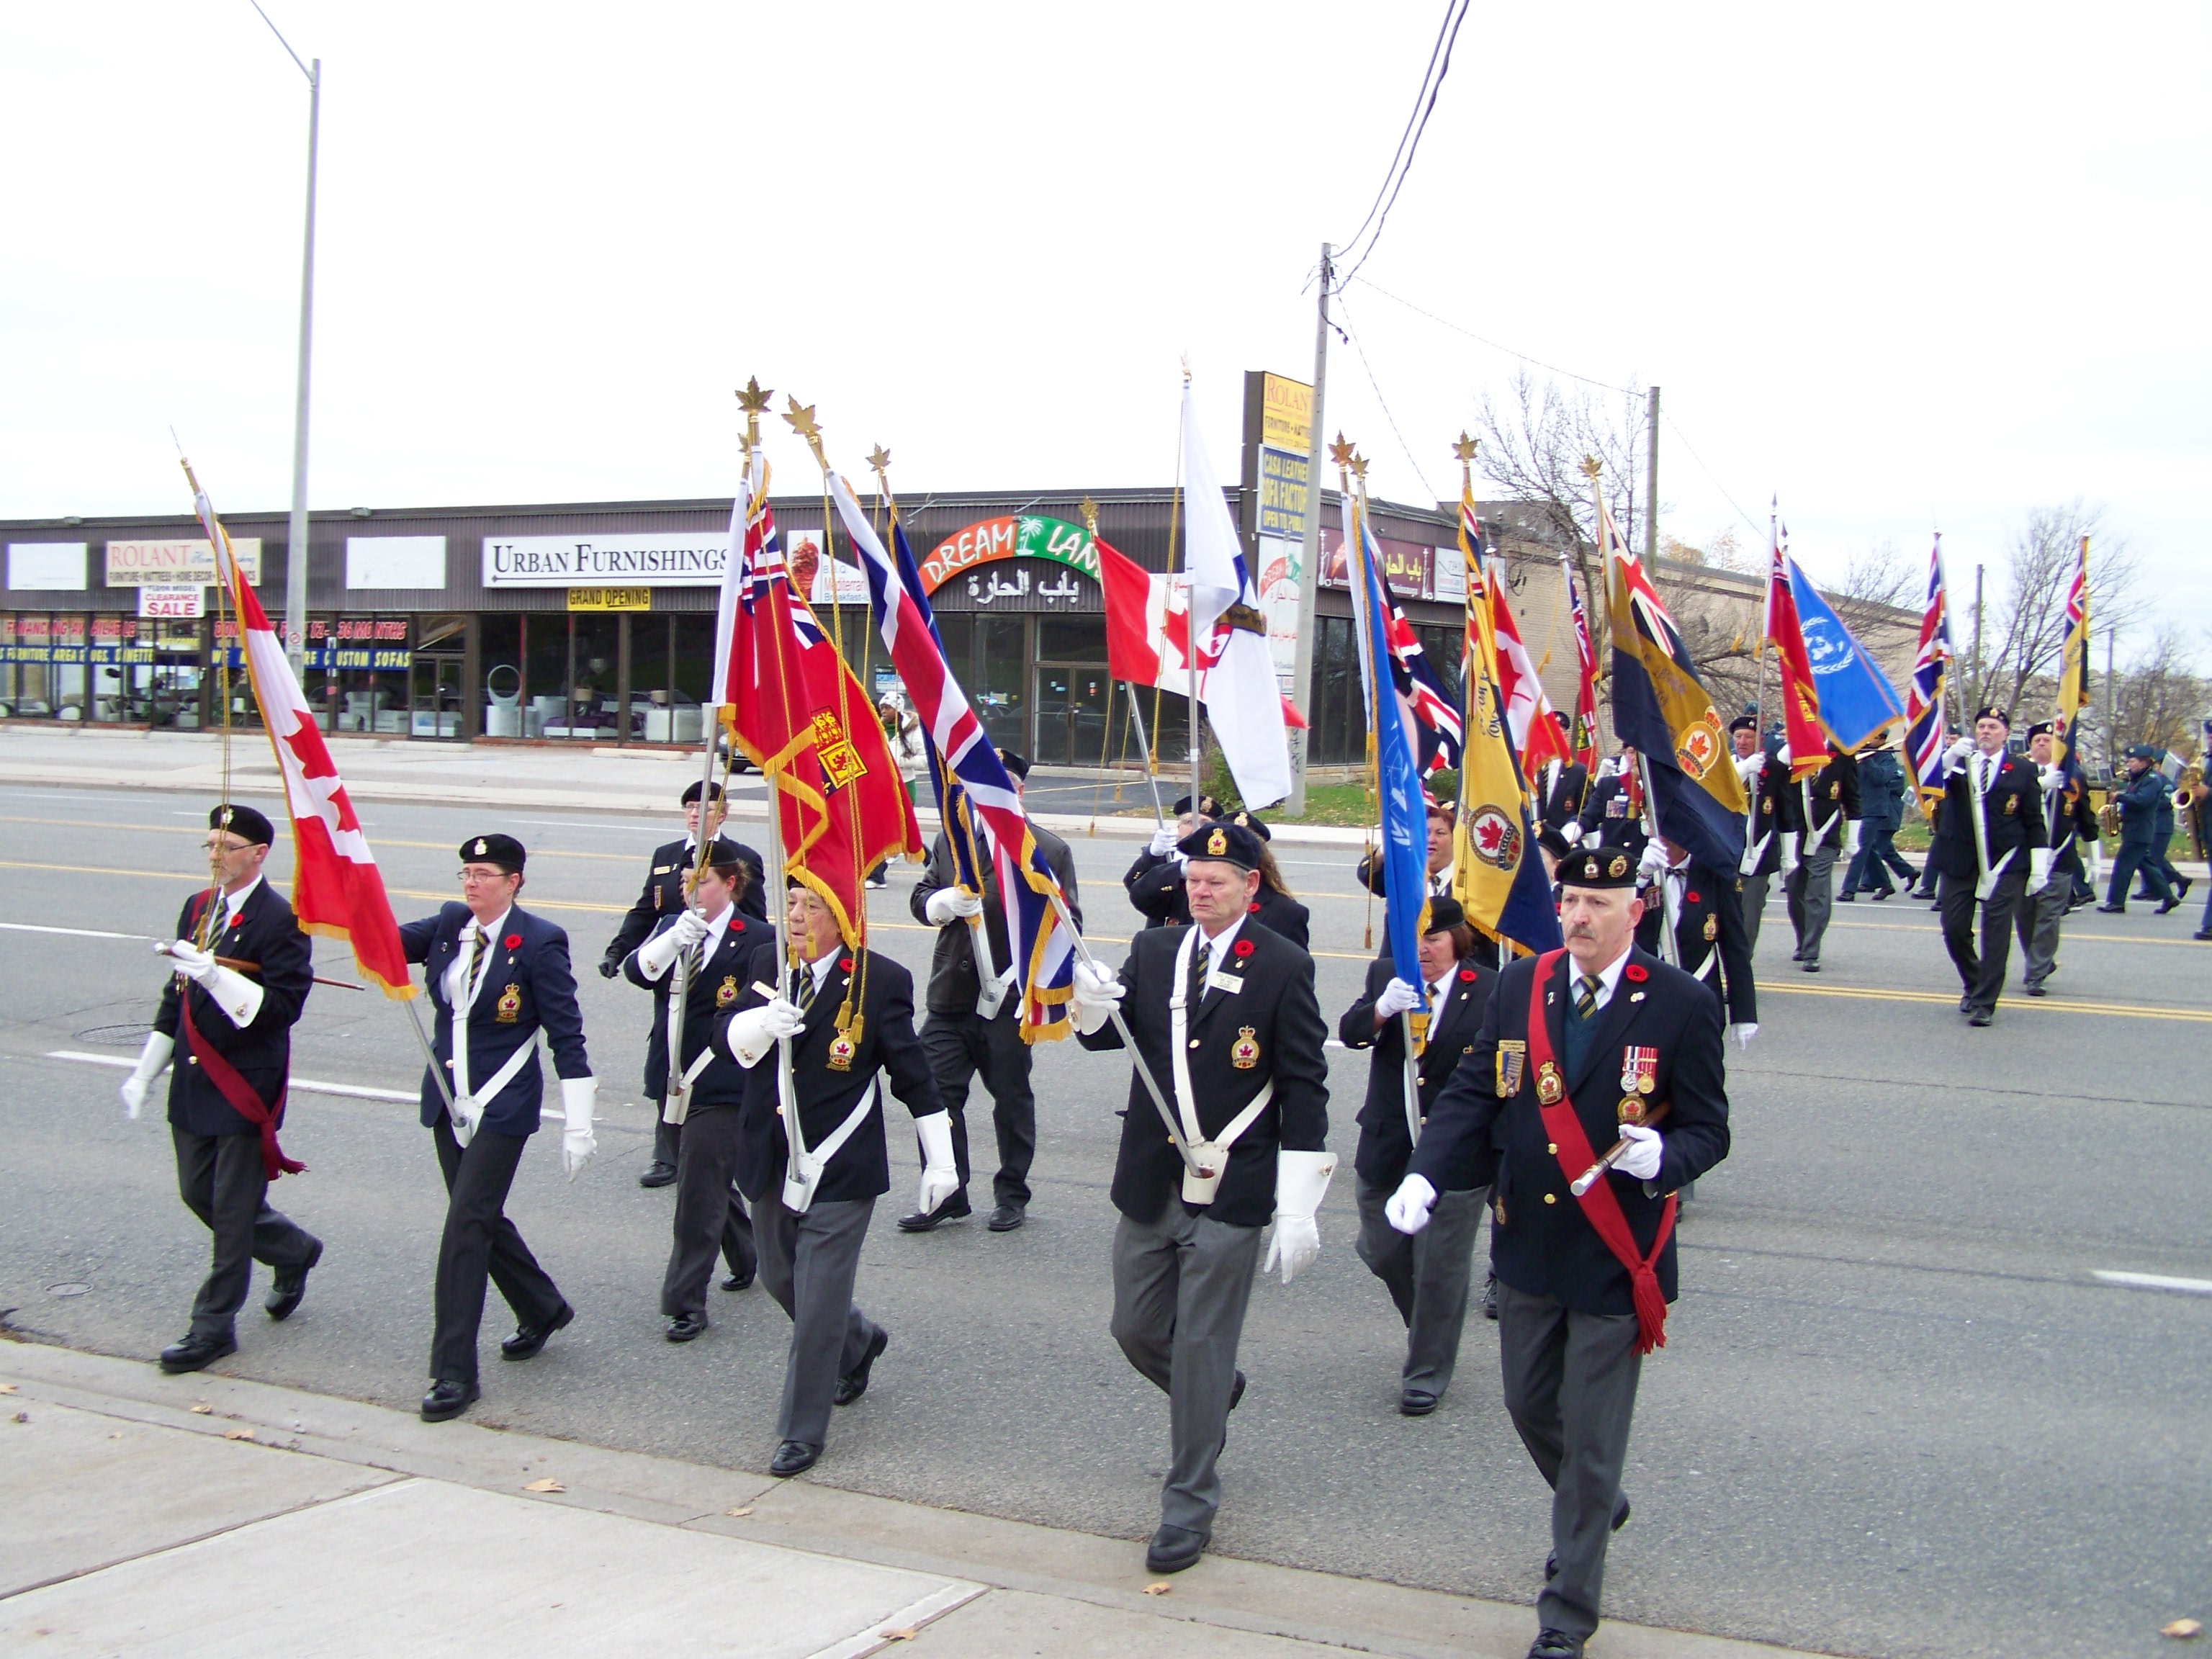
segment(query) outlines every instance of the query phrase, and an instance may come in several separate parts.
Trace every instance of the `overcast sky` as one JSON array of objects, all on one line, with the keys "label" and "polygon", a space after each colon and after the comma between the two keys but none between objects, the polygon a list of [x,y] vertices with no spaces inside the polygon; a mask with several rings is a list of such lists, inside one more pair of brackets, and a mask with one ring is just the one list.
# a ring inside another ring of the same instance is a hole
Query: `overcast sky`
[{"label": "overcast sky", "polygon": [[[844,471],[884,443],[898,491],[1160,484],[1173,479],[1180,359],[1188,354],[1218,469],[1233,477],[1243,369],[1311,376],[1317,245],[1352,234],[1389,161],[1443,6],[1407,5],[566,7],[264,0],[303,57],[325,58],[311,505],[325,508],[700,496],[734,488],[737,386],[750,374],[815,404]],[[1414,171],[1364,276],[1465,331],[1613,386],[1662,385],[1664,529],[1697,543],[1731,523],[1754,549],[1777,492],[1800,556],[1819,574],[1882,539],[1921,557],[1940,526],[1958,593],[2036,504],[2101,502],[2200,646],[2212,613],[2212,331],[2204,300],[2212,142],[2204,6],[1506,7],[1475,0]],[[289,501],[307,85],[246,0],[87,3],[0,10],[0,189],[12,245],[0,268],[0,517],[185,510],[172,423],[224,507],[279,510]],[[1355,283],[1345,297],[1364,358],[1336,343],[1326,416],[1373,457],[1376,494],[1416,501],[1457,493],[1449,441],[1516,361]],[[780,488],[802,487],[811,465],[780,423],[771,429]]]}]

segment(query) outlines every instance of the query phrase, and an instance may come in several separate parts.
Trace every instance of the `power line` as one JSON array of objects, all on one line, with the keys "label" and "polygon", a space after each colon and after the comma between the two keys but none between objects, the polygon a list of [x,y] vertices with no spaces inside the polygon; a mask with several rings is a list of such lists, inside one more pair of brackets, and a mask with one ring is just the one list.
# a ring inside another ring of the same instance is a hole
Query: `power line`
[{"label": "power line", "polygon": [[1722,495],[1757,535],[1766,535],[1771,528],[1763,529],[1734,497],[1692,444],[1670,413],[1667,412],[1662,404],[1661,417],[1675,434],[1678,440]]},{"label": "power line", "polygon": [[1431,500],[1437,499],[1434,488],[1426,477],[1387,404],[1371,367],[1361,345],[1346,304],[1343,307],[1346,337],[1358,356],[1381,409],[1404,455]]},{"label": "power line", "polygon": [[[1446,0],[1444,15],[1410,115],[1377,194],[1361,225],[1344,245],[1351,266],[1338,285],[1349,282],[1378,245],[1389,215],[1410,171],[1449,68],[1452,48],[1467,11],[1468,0]],[[1358,247],[1362,236],[1367,237],[1364,248]]]},{"label": "power line", "polygon": [[1565,369],[1491,339],[1387,290],[1370,279],[1360,277],[1361,283],[1379,295],[1429,320],[1460,334],[1502,354],[1564,378],[1608,392],[1620,391],[1635,393],[1643,388],[1606,381]]}]

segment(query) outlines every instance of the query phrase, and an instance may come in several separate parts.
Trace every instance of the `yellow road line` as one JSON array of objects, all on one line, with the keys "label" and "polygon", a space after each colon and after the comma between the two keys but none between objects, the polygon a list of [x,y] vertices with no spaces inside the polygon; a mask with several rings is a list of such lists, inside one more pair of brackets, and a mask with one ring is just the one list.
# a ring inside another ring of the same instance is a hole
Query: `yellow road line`
[{"label": "yellow road line", "polygon": [[[2004,1006],[2044,1012],[2061,1012],[2196,1023],[2212,1023],[2212,1011],[2112,1005],[2054,998],[2035,999],[2008,999]],[[1885,989],[1761,982],[1756,986],[1761,994],[1800,994],[1850,999],[1911,1002],[1956,1007],[1958,998],[1947,994]]]},{"label": "yellow road line", "polygon": [[[204,828],[189,825],[141,824],[68,820],[33,817],[0,815],[0,822],[73,828],[109,832],[120,830],[152,833],[167,833],[202,837],[207,833]],[[630,854],[615,854],[540,848],[531,852],[533,858],[552,857],[635,863],[645,855]],[[378,836],[375,846],[450,852],[453,844]]]}]

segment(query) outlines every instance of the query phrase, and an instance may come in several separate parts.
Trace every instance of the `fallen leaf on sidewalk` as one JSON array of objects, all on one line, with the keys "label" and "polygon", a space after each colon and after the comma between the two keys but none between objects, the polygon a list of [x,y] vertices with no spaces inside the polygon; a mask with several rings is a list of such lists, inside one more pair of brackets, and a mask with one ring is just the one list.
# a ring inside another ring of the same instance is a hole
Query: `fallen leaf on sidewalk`
[{"label": "fallen leaf on sidewalk", "polygon": [[20,1412],[15,1414],[12,1420],[18,1424],[27,1424],[31,1420],[27,1412]]},{"label": "fallen leaf on sidewalk", "polygon": [[1143,1593],[1148,1595],[1164,1595],[1170,1593],[1172,1587],[1169,1583],[1163,1581],[1151,1583],[1146,1586]]},{"label": "fallen leaf on sidewalk", "polygon": [[249,1427],[231,1429],[223,1431],[222,1437],[229,1441],[252,1441],[255,1437],[255,1431]]},{"label": "fallen leaf on sidewalk", "polygon": [[212,1405],[207,1402],[198,1402],[191,1405],[189,1409],[193,1414],[210,1414],[213,1409]]},{"label": "fallen leaf on sidewalk", "polygon": [[2202,1622],[2193,1618],[2184,1618],[2172,1622],[2161,1628],[2160,1635],[2177,1639],[2189,1639],[2198,1636],[2203,1629]]},{"label": "fallen leaf on sidewalk", "polygon": [[15,1395],[18,1390],[18,1385],[12,1383],[0,1383],[0,1395]]},{"label": "fallen leaf on sidewalk", "polygon": [[915,1628],[903,1628],[882,1631],[878,1634],[882,1639],[908,1641],[915,1639],[919,1634],[919,1630]]},{"label": "fallen leaf on sidewalk", "polygon": [[566,1492],[566,1486],[562,1483],[549,1477],[526,1484],[522,1488],[525,1492],[537,1493],[558,1493]]},{"label": "fallen leaf on sidewalk", "polygon": [[733,1508],[725,1511],[726,1516],[733,1518],[744,1518],[754,1513],[752,1505]]}]

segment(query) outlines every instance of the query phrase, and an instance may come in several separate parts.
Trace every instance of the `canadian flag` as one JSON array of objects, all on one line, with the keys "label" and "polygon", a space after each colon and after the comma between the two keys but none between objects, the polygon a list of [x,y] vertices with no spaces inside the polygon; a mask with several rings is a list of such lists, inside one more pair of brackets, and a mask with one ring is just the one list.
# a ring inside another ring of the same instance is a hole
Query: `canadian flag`
[{"label": "canadian flag", "polygon": [[[1187,696],[1189,689],[1189,621],[1184,586],[1170,575],[1148,572],[1102,539],[1095,538],[1106,606],[1109,676],[1137,684]],[[1229,629],[1221,623],[1200,662],[1201,702],[1206,698],[1206,673],[1217,659]],[[1280,696],[1285,724],[1299,730],[1309,726],[1287,696]]]},{"label": "canadian flag", "polygon": [[360,972],[396,1000],[417,995],[380,872],[320,732],[280,641],[251,586],[246,582],[206,493],[196,489],[195,507],[215,552],[219,575],[234,604],[252,688],[283,781],[296,857],[291,905],[303,931],[348,940]]},{"label": "canadian flag", "polygon": [[1566,737],[1553,718],[1551,703],[1511,613],[1502,580],[1488,583],[1497,647],[1500,696],[1516,751],[1528,777],[1539,778],[1542,765],[1549,761],[1570,762],[1571,756]]}]

